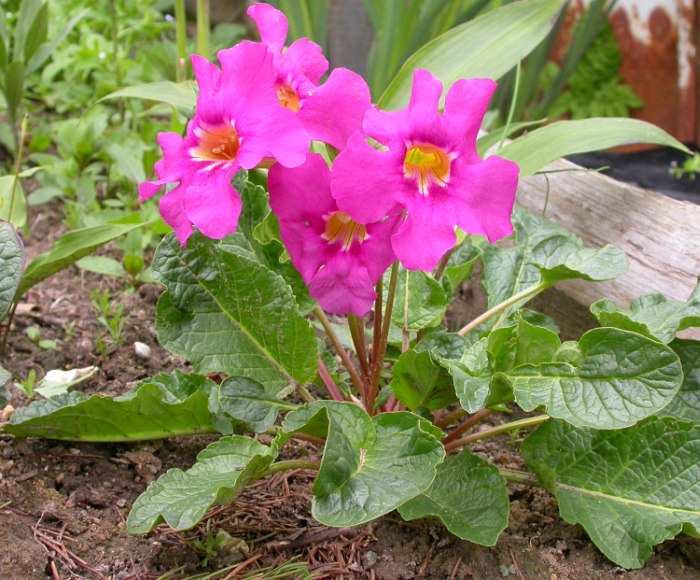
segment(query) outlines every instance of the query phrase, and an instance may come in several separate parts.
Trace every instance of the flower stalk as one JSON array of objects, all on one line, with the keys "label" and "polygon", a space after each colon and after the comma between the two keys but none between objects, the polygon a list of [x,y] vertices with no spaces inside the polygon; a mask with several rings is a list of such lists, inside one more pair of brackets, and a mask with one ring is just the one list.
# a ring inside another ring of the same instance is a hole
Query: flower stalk
[{"label": "flower stalk", "polygon": [[476,441],[494,436],[511,431],[521,429],[538,425],[550,419],[550,415],[537,415],[539,416],[530,417],[520,420],[503,424],[499,426],[466,436],[462,438],[451,441],[445,445],[445,450],[449,452],[465,446]]}]

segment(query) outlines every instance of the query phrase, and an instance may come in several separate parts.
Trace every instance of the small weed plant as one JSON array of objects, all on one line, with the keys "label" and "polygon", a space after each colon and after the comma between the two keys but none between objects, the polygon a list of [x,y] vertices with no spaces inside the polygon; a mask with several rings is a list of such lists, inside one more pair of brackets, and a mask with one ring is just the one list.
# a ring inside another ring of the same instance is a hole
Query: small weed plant
[{"label": "small weed plant", "polygon": [[[269,4],[255,4],[247,10],[261,32],[260,42],[245,41],[218,53],[218,66],[201,56],[191,57],[198,88],[194,112],[184,132],[164,132],[157,137],[164,156],[155,165],[155,178],[138,186],[142,200],[160,195],[159,211],[174,231],[158,245],[151,274],[165,286],[155,314],[158,339],[165,348],[189,360],[195,372],[155,376],[115,399],[70,392],[16,411],[4,433],[86,441],[134,441],[219,432],[188,470],[171,469],[151,484],[132,507],[126,526],[132,534],[147,534],[163,521],[176,530],[193,529],[214,504],[231,502],[246,485],[279,471],[314,470],[312,517],[328,526],[358,526],[395,510],[406,520],[436,518],[457,537],[492,546],[509,522],[508,482],[539,482],[554,493],[563,519],[582,526],[605,556],[625,568],[641,567],[657,544],[682,532],[697,536],[700,529],[700,408],[698,404],[700,343],[675,337],[678,331],[700,324],[700,287],[683,303],[657,295],[638,297],[627,310],[604,298],[590,308],[601,325],[573,341],[561,341],[555,321],[526,307],[532,298],[563,280],[609,281],[627,270],[627,258],[613,245],[594,249],[542,216],[514,207],[516,184],[565,154],[641,140],[686,149],[653,125],[629,119],[593,119],[554,123],[504,144],[505,131],[478,136],[496,82],[545,38],[562,2],[530,0],[502,6],[438,37],[410,57],[374,104],[364,79],[346,69],[335,69],[321,82],[328,66],[319,46],[302,38],[286,48],[287,18]],[[442,323],[456,291],[478,262],[488,302],[487,311],[459,329]],[[530,471],[506,471],[469,450],[474,442],[508,433]],[[116,341],[125,318],[104,293],[93,296],[102,324]],[[305,459],[280,460],[286,443],[297,438],[319,448]],[[218,546],[209,533],[200,547],[209,559]]]}]

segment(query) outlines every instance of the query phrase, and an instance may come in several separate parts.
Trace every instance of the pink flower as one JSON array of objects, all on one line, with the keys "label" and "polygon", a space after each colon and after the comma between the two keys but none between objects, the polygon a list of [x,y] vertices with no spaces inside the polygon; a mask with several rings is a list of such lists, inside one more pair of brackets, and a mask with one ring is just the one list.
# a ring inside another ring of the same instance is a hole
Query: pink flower
[{"label": "pink flower", "polygon": [[217,53],[223,71],[198,55],[191,58],[199,88],[195,117],[188,123],[185,137],[175,133],[161,133],[157,139],[165,156],[154,166],[158,180],[140,184],[139,191],[141,200],[154,196],[162,185],[177,183],[175,187],[160,199],[160,210],[164,219],[174,230],[183,245],[192,233],[194,224],[205,236],[217,239],[235,231],[241,209],[240,197],[231,184],[231,177],[241,169],[251,169],[272,159],[287,167],[299,166],[305,160],[310,144],[307,134],[294,114],[279,106],[274,91],[276,76],[272,54],[260,43],[244,42],[234,47]]},{"label": "pink flower", "polygon": [[345,212],[339,211],[330,193],[331,173],[323,157],[311,153],[303,165],[292,170],[276,165],[270,169],[268,179],[271,207],[279,220],[281,237],[295,266],[310,289],[310,293],[325,311],[338,314],[353,313],[361,317],[370,310],[376,298],[374,287],[395,257],[391,247],[390,237],[401,219],[400,215],[395,215],[384,220],[362,225],[352,220]]},{"label": "pink flower", "polygon": [[319,86],[320,78],[328,68],[328,61],[323,57],[321,46],[305,38],[297,40],[284,50],[288,29],[288,21],[282,12],[267,4],[257,2],[246,11],[257,25],[262,41],[274,55],[274,62],[277,73],[276,91],[280,104],[295,112],[312,139],[325,142],[340,150],[344,148],[348,138],[354,131],[360,129],[365,111],[370,107],[370,91],[363,78],[355,73],[343,68],[334,69],[325,83]]},{"label": "pink flower", "polygon": [[443,115],[438,110],[443,84],[424,69],[415,73],[410,104],[406,109],[390,113],[371,108],[364,117],[364,133],[386,147],[378,150],[368,144],[364,135],[357,133],[350,138],[346,149],[335,160],[331,188],[340,209],[362,224],[375,222],[398,205],[405,210],[406,219],[392,238],[392,245],[399,260],[408,269],[430,271],[456,242],[455,225],[470,234],[481,234],[494,241],[512,233],[511,216],[520,168],[514,163],[495,156],[481,159],[476,151],[476,136],[497,83],[488,79],[458,80],[447,93]]}]

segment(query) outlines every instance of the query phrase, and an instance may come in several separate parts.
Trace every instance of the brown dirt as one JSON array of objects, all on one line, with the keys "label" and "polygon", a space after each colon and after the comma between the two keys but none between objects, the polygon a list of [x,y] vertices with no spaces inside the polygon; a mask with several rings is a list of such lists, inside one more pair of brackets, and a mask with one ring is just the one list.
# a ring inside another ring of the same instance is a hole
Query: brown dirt
[{"label": "brown dirt", "polygon": [[[511,485],[511,523],[494,548],[485,548],[456,539],[435,522],[402,522],[396,513],[355,529],[336,530],[317,525],[310,516],[310,484],[314,474],[302,471],[277,474],[250,487],[231,505],[214,508],[209,515],[211,536],[224,531],[234,539],[205,566],[206,554],[196,546],[208,536],[205,523],[186,533],[175,533],[161,525],[148,537],[132,537],[125,532],[125,520],[132,503],[150,481],[172,467],[189,468],[199,450],[214,438],[197,437],[138,445],[92,445],[0,436],[0,579],[80,578],[121,580],[188,577],[229,566],[227,572],[215,577],[238,578],[263,566],[276,566],[295,556],[308,563],[318,578],[535,579],[555,580],[604,579],[700,579],[700,543],[683,536],[660,546],[643,571],[625,571],[602,557],[580,528],[561,522],[553,496],[536,486]],[[161,349],[154,339],[153,322],[159,287],[147,286],[126,294],[123,283],[81,273],[77,268],[70,268],[39,285],[24,300],[9,341],[7,367],[22,378],[33,367],[41,378],[49,369],[98,365],[99,374],[81,387],[88,393],[121,393],[134,382],[157,373],[186,367],[185,362]],[[88,294],[90,288],[109,288],[130,314],[122,344],[104,356],[94,348],[97,325]],[[539,303],[562,324],[567,339],[591,323],[584,312],[552,292]],[[60,211],[50,206],[33,218],[32,237],[26,244],[30,257],[46,250],[58,234]],[[501,467],[524,469],[514,443],[508,436],[475,444],[472,449]],[[42,337],[57,341],[58,351],[42,350],[26,338],[25,329],[32,324],[40,328]],[[319,453],[308,443],[293,443],[284,448],[287,457]],[[152,347],[151,358],[136,357],[132,343],[138,340]],[[451,312],[455,326],[471,314],[466,306]],[[467,285],[462,295],[478,305],[481,296]],[[14,388],[12,406],[25,405],[26,398]],[[74,322],[71,338],[65,331]]]}]

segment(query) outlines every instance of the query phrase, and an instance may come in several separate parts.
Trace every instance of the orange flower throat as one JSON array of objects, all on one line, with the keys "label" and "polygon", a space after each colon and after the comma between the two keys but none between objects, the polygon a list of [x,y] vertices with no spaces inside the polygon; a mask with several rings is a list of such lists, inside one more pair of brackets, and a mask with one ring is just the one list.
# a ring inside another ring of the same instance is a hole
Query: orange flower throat
[{"label": "orange flower throat", "polygon": [[450,171],[450,164],[451,160],[450,155],[438,147],[430,144],[419,144],[411,147],[406,154],[404,162],[404,176],[409,179],[417,181],[418,187],[421,194],[427,195],[431,183],[434,183],[441,187],[445,187],[449,183]]},{"label": "orange flower throat", "polygon": [[326,218],[326,225],[325,232],[321,236],[331,244],[338,242],[342,243],[342,251],[348,251],[355,241],[361,244],[370,237],[366,230],[366,226],[356,222],[345,212],[341,211],[337,211]]}]

